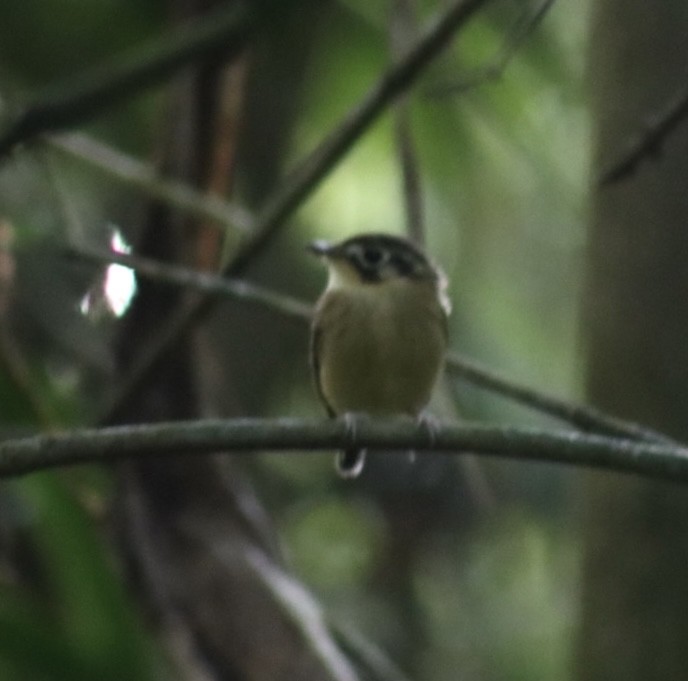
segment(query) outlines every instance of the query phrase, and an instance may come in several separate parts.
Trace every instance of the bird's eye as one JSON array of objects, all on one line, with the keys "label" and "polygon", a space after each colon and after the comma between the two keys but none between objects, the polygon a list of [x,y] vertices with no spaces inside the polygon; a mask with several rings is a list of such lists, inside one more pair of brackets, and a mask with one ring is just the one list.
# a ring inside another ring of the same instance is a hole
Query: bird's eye
[{"label": "bird's eye", "polygon": [[384,253],[380,249],[374,248],[365,248],[362,253],[362,257],[366,264],[371,265],[377,265],[381,263],[384,259]]}]

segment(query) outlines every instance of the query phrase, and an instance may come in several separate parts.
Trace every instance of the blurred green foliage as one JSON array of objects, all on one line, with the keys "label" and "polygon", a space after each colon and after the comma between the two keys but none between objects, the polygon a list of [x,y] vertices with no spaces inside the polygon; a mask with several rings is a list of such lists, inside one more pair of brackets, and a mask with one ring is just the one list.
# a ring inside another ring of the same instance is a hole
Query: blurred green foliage
[{"label": "blurred green foliage", "polygon": [[[449,274],[454,305],[452,345],[531,384],[571,395],[577,392],[576,307],[581,266],[588,139],[581,79],[586,3],[557,3],[534,34],[518,50],[500,78],[460,95],[438,94],[438,88],[463,81],[497,54],[525,3],[504,1],[474,22],[417,86],[412,101],[413,134],[418,151],[430,250]],[[409,559],[412,575],[405,587],[417,601],[424,638],[414,664],[417,679],[566,680],[576,600],[576,539],[566,493],[567,473],[543,466],[489,464],[483,468],[494,500],[466,511],[472,492],[454,461],[450,469],[463,483],[422,498],[451,509],[418,521],[418,547]],[[165,663],[125,590],[97,517],[110,495],[100,478],[65,473],[36,476],[0,487],[3,535],[29,546],[30,575],[0,572],[0,677],[30,681],[61,679],[157,679]],[[93,325],[76,313],[80,297],[98,278],[71,265],[67,274],[58,250],[72,235],[39,154],[5,162],[0,169],[0,217],[14,225],[20,288],[14,291],[27,383],[16,382],[4,367],[0,377],[0,427],[5,435],[46,426],[30,395],[40,395],[58,421],[89,424],[98,397],[113,378],[108,369],[108,339],[114,322]],[[403,621],[378,587],[393,566],[388,538],[399,514],[394,504],[417,504],[406,492],[353,488],[333,479],[330,457],[266,455],[251,464],[257,488],[276,517],[293,569],[338,617],[350,620],[393,653],[404,644]],[[31,93],[165,29],[164,6],[160,0],[0,2],[0,92],[5,120],[24,93]],[[272,276],[273,285],[315,296],[322,274],[300,249],[310,236],[341,237],[363,230],[403,230],[400,176],[390,113],[363,138],[302,208],[288,238],[293,246]],[[388,3],[347,0],[333,6],[314,45],[287,161],[293,163],[309,151],[359,98],[389,62]],[[144,201],[87,167],[54,158],[61,183],[86,238],[102,238],[111,222],[129,231]],[[144,95],[89,124],[89,129],[144,157],[152,145],[158,98]],[[321,413],[309,386],[305,345],[267,385],[262,413]],[[534,420],[532,414],[458,384],[459,408],[464,418]],[[428,18],[441,3],[420,2],[419,17]],[[0,551],[11,553],[14,540],[0,543]],[[38,301],[54,312],[49,319]]]},{"label": "blurred green foliage", "polygon": [[3,596],[0,600],[0,671],[5,665],[9,671],[4,678],[21,679],[150,679],[158,656],[141,619],[125,593],[119,572],[112,563],[105,546],[103,533],[87,510],[84,495],[88,494],[92,505],[101,504],[99,486],[92,484],[87,488],[66,483],[62,476],[54,474],[37,474],[26,480],[3,484],[3,526],[10,521],[18,542],[30,544],[30,555],[22,555],[15,563],[15,567],[31,573],[13,575],[2,587]]}]

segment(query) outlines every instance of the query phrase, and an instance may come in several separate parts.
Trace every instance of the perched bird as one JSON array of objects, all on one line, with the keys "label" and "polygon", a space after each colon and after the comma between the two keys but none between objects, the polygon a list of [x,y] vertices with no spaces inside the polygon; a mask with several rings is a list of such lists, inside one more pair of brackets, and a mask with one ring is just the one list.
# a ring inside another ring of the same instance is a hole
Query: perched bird
[{"label": "perched bird", "polygon": [[[327,287],[317,303],[311,330],[311,361],[317,391],[330,416],[381,416],[404,415],[418,417],[429,401],[433,387],[443,367],[447,341],[447,318],[451,306],[446,295],[446,280],[441,270],[430,261],[418,247],[403,238],[381,233],[366,233],[332,244],[322,241],[313,242],[308,249],[324,259],[329,273]],[[343,477],[356,477],[364,467],[365,450],[348,450],[338,455],[337,468]]]}]

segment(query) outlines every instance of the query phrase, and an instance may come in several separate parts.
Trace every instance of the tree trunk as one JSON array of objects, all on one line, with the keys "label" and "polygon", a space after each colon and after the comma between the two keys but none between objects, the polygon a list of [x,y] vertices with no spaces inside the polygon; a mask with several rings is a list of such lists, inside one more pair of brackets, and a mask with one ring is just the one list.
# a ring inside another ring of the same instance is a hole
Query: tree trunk
[{"label": "tree trunk", "polygon": [[[660,153],[643,161],[634,176],[614,185],[593,189],[584,331],[588,345],[587,389],[590,401],[604,409],[664,431],[682,440],[688,439],[688,262],[688,188],[688,129],[685,123],[663,143]],[[581,631],[577,654],[578,678],[585,681],[684,680],[688,673],[688,594],[685,572],[688,561],[688,491],[683,487],[591,472],[585,476],[584,551]],[[643,0],[597,0],[593,8],[590,63],[593,128],[593,178],[621,155],[624,148],[685,84],[685,66],[688,61],[688,7],[680,2],[650,3]]]},{"label": "tree trunk", "polygon": [[[181,677],[195,681],[357,681],[358,675],[331,638],[329,630],[303,588],[284,570],[270,524],[249,483],[235,464],[217,457],[162,459],[125,462],[118,466],[120,490],[117,516],[120,542],[134,588],[168,640]],[[166,172],[210,193],[225,194],[231,189],[244,95],[244,57],[229,65],[207,64],[190,71],[179,83],[169,112],[160,156]],[[198,334],[188,334],[149,372],[147,379],[116,413],[117,423],[196,418],[207,399],[197,372],[205,357],[194,342]],[[190,263],[201,270],[218,262],[221,248],[218,230],[192,220],[181,219],[162,205],[152,204],[139,241],[139,251],[147,256]],[[119,359],[123,372],[137,358],[141,347],[186,299],[188,294],[142,282],[119,341]],[[292,10],[279,26],[290,38],[305,43],[315,23]],[[200,14],[217,0],[180,0],[171,2],[175,16]],[[223,390],[230,391],[237,387],[227,380]],[[284,29],[288,19],[290,28],[306,28],[299,32]]]}]

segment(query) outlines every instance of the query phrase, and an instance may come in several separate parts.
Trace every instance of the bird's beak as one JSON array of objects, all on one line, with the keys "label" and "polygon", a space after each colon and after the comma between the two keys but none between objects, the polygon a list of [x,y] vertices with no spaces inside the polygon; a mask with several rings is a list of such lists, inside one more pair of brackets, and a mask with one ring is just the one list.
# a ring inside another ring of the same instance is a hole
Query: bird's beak
[{"label": "bird's beak", "polygon": [[332,254],[334,248],[333,245],[326,241],[322,240],[318,240],[308,243],[307,250],[316,255],[322,257],[327,257]]}]

